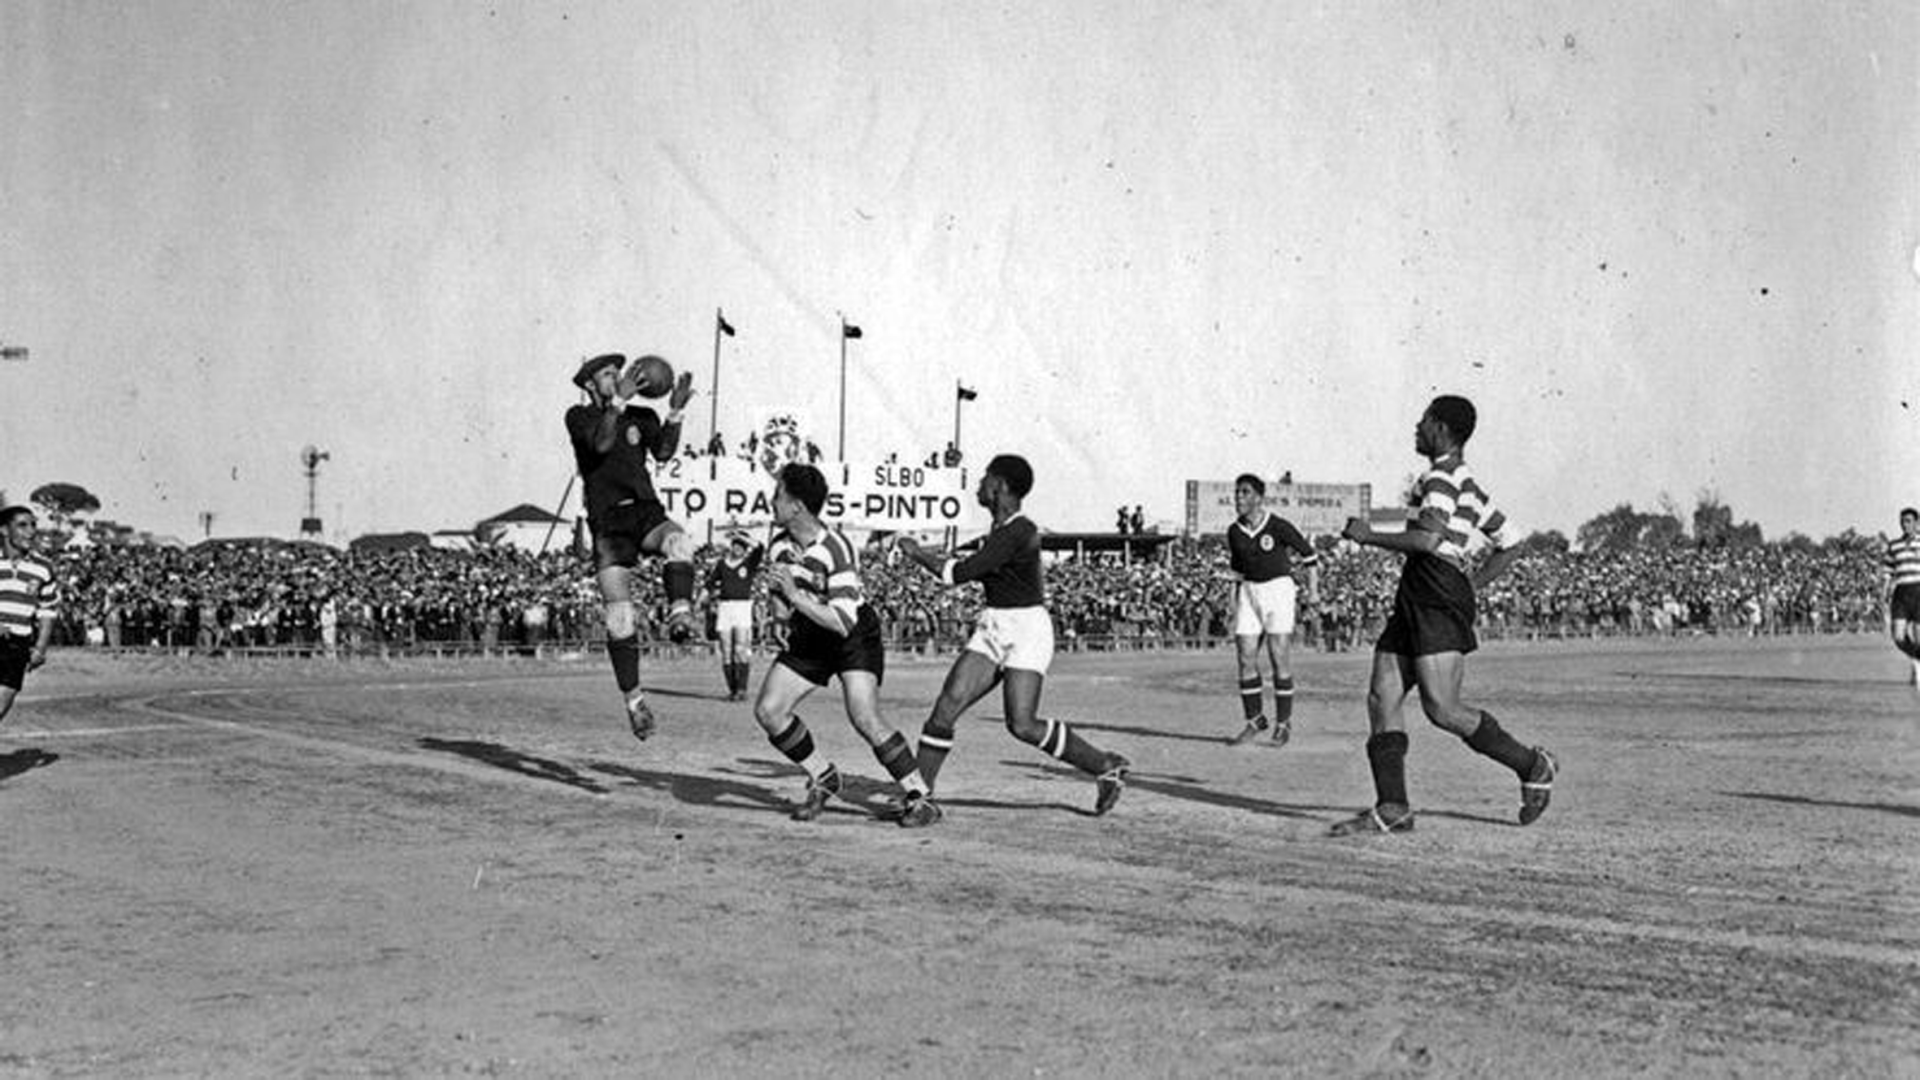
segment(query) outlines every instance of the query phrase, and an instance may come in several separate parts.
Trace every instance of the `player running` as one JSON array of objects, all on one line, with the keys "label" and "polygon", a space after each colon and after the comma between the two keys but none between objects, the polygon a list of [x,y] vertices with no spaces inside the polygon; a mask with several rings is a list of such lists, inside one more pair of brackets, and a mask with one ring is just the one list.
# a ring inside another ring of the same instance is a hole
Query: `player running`
[{"label": "player running", "polygon": [[729,535],[727,549],[708,573],[707,588],[715,600],[715,630],[718,640],[729,701],[742,701],[750,685],[753,632],[753,587],[765,550],[743,533],[737,531]]},{"label": "player running", "polygon": [[778,561],[768,570],[769,587],[788,602],[792,611],[787,644],[766,672],[753,713],[775,749],[805,770],[809,778],[803,801],[791,812],[795,821],[815,820],[843,784],[837,767],[819,751],[805,723],[793,711],[805,697],[837,676],[840,680],[847,718],[905,794],[896,821],[903,827],[923,827],[937,822],[941,816],[904,735],[885,726],[879,711],[878,690],[884,675],[884,649],[878,615],[865,600],[856,551],[842,533],[828,527],[818,518],[828,496],[828,484],[819,470],[807,464],[791,463],[780,469],[772,502],[774,521],[801,549],[796,561]]},{"label": "player running", "polygon": [[[1476,410],[1464,397],[1436,396],[1416,424],[1415,449],[1430,462],[1418,485],[1417,515],[1403,532],[1375,532],[1365,519],[1349,518],[1342,535],[1356,543],[1401,553],[1407,556],[1389,619],[1376,646],[1367,703],[1371,732],[1366,749],[1377,795],[1376,806],[1332,827],[1333,835],[1405,832],[1415,827],[1403,771],[1408,742],[1402,713],[1407,695],[1417,687],[1424,713],[1433,724],[1460,737],[1471,749],[1512,769],[1522,784],[1519,824],[1530,825],[1548,808],[1557,760],[1543,748],[1525,746],[1505,732],[1490,713],[1464,705],[1460,698],[1465,656],[1475,650],[1476,590],[1502,574],[1517,553],[1509,544],[1513,526],[1479,485],[1463,459],[1464,446],[1476,428]],[[1466,568],[1466,548],[1473,533],[1484,537],[1493,549],[1471,579]]]},{"label": "player running", "polygon": [[38,531],[37,518],[27,506],[12,506],[0,511],[0,721],[5,718],[23,685],[27,673],[44,665],[60,599],[60,589],[51,565],[35,553]]},{"label": "player running", "polygon": [[931,789],[952,746],[957,719],[998,684],[1002,683],[1006,728],[1016,738],[1097,778],[1094,815],[1107,814],[1121,797],[1130,763],[1123,755],[1100,751],[1062,721],[1038,718],[1037,708],[1054,649],[1054,631],[1045,602],[1039,528],[1022,513],[1022,501],[1033,486],[1031,465],[1017,455],[998,455],[987,465],[976,490],[977,501],[992,513],[992,528],[974,554],[959,560],[924,550],[909,536],[898,539],[898,550],[952,586],[978,580],[984,586],[984,602],[974,634],[951,668],[922,733],[919,749],[920,772]]},{"label": "player running", "polygon": [[[655,718],[640,687],[638,629],[632,590],[632,574],[642,554],[664,556],[662,577],[670,605],[668,633],[677,642],[692,636],[693,544],[680,525],[669,518],[653,487],[648,462],[670,460],[679,444],[683,409],[692,397],[691,375],[682,373],[669,389],[648,384],[647,367],[665,363],[647,355],[628,366],[622,354],[601,354],[582,363],[572,381],[589,395],[591,404],[571,406],[564,416],[580,475],[593,543],[597,583],[603,600],[608,654],[635,738],[646,740],[654,730]],[[653,398],[666,392],[669,410],[664,420],[650,407],[629,404],[629,399],[642,392]]]},{"label": "player running", "polygon": [[[1316,602],[1318,590],[1318,555],[1293,524],[1265,509],[1265,482],[1251,473],[1235,478],[1234,498],[1237,517],[1226,530],[1230,572],[1236,583],[1235,635],[1239,689],[1245,727],[1228,741],[1231,746],[1249,745],[1271,726],[1273,746],[1283,746],[1289,741],[1295,686],[1290,665],[1291,641],[1296,621],[1296,572],[1303,567],[1308,573],[1308,604]],[[1274,691],[1274,714],[1271,724],[1264,710],[1260,655],[1263,638]]]},{"label": "player running", "polygon": [[1887,542],[1883,562],[1885,574],[1885,601],[1888,607],[1890,636],[1894,644],[1910,661],[1910,679],[1915,686],[1920,686],[1920,509],[1909,507],[1901,510],[1899,516],[1901,535]]}]

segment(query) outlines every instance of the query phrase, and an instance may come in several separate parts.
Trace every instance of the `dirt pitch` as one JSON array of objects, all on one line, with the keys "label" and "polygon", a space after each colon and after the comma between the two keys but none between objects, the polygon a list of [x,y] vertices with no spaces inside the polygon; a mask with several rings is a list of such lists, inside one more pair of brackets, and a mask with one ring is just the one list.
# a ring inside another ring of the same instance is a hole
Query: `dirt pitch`
[{"label": "dirt pitch", "polygon": [[[949,818],[927,832],[902,831],[845,802],[812,826],[786,819],[801,784],[703,660],[651,666],[664,730],[645,746],[628,738],[603,661],[385,664],[104,659],[66,652],[35,677],[0,735],[0,942],[0,1075],[1045,1076],[1920,1075],[1920,702],[1889,647],[1861,638],[1491,646],[1472,661],[1470,698],[1561,755],[1564,776],[1546,818],[1519,829],[1514,779],[1423,722],[1414,729],[1409,781],[1421,815],[1414,835],[1334,841],[1325,825],[1371,800],[1362,747],[1364,655],[1300,655],[1298,734],[1286,749],[1224,747],[1238,723],[1229,652],[1062,657],[1049,683],[1045,710],[1134,759],[1138,773],[1113,816],[1091,818],[1092,784],[1006,735],[994,707],[964,722],[941,787]],[[882,797],[881,771],[827,698],[804,712],[865,805]],[[884,695],[894,724],[916,734],[945,661],[896,659]]]}]

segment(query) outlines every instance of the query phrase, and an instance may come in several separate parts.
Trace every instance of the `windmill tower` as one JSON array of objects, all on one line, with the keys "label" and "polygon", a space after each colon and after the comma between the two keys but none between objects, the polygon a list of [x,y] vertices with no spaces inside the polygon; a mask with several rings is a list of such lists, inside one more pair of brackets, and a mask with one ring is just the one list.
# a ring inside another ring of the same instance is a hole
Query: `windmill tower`
[{"label": "windmill tower", "polygon": [[309,444],[300,453],[307,485],[306,516],[301,520],[300,535],[302,539],[321,540],[323,529],[322,521],[317,512],[317,477],[320,463],[330,459],[330,454]]}]

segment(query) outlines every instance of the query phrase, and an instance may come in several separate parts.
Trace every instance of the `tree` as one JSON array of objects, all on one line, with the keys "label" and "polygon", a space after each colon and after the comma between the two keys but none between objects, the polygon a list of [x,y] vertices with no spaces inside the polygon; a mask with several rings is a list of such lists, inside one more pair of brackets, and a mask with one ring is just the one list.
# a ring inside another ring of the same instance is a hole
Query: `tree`
[{"label": "tree", "polygon": [[71,531],[73,518],[77,515],[93,513],[101,508],[101,501],[80,485],[66,482],[52,482],[36,488],[28,497],[31,503],[45,512],[59,531]]},{"label": "tree", "polygon": [[1693,518],[1695,542],[1702,548],[1745,547],[1762,546],[1764,537],[1759,525],[1750,521],[1735,523],[1731,508],[1722,501],[1718,492],[1710,487],[1698,492]]},{"label": "tree", "polygon": [[1686,540],[1685,530],[1678,517],[1667,513],[1647,516],[1647,523],[1642,535],[1642,543],[1649,547],[1669,548],[1683,544]]},{"label": "tree", "polygon": [[1629,549],[1639,541],[1641,529],[1640,516],[1629,503],[1621,503],[1611,510],[1599,515],[1578,527],[1576,537],[1581,550],[1587,552],[1621,552]]},{"label": "tree", "polygon": [[1519,544],[1519,548],[1523,551],[1560,555],[1566,554],[1570,549],[1570,543],[1566,536],[1557,530],[1550,529],[1543,531],[1537,531],[1530,534]]},{"label": "tree", "polygon": [[1669,513],[1646,513],[1635,511],[1630,504],[1622,503],[1611,510],[1590,520],[1578,528],[1576,535],[1581,550],[1589,552],[1622,552],[1640,546],[1665,547],[1680,543],[1684,538],[1684,532],[1678,519]]}]

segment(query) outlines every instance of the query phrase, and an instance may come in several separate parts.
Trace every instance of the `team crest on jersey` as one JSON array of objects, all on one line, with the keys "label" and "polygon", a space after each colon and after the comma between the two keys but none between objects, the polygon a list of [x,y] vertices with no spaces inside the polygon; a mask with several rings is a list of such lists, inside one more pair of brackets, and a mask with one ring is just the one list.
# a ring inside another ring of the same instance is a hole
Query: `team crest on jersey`
[{"label": "team crest on jersey", "polygon": [[641,439],[639,429],[637,425],[627,425],[625,428],[625,433],[628,443],[633,446],[639,446]]},{"label": "team crest on jersey", "polygon": [[1274,538],[1269,534],[1262,534],[1259,538],[1258,545],[1263,552],[1269,552],[1273,550],[1274,546]]}]

